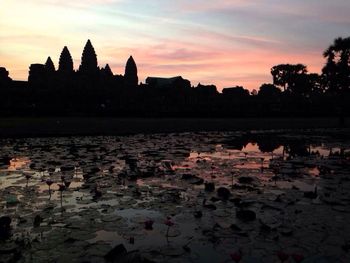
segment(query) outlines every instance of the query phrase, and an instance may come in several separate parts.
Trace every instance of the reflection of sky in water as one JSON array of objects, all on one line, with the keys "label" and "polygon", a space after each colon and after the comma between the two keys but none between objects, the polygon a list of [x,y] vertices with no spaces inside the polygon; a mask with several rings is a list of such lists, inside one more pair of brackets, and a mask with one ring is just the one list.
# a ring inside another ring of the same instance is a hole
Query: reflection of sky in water
[{"label": "reflection of sky in water", "polygon": [[[255,162],[264,157],[264,161],[267,161],[274,157],[278,157],[282,155],[284,151],[285,146],[280,146],[271,153],[262,153],[259,148],[259,144],[250,142],[240,150],[235,150],[227,149],[225,145],[219,144],[215,146],[213,151],[205,151],[201,152],[195,151],[191,151],[188,158],[182,161],[185,165],[187,161],[194,159],[212,160],[217,159],[235,159],[239,160],[256,158]],[[21,156],[11,159],[7,169],[2,168],[0,171],[3,173],[16,171],[26,173],[26,172],[38,175],[49,176],[48,171],[43,171],[39,173],[29,168],[29,164],[31,163],[30,156],[25,157]],[[311,146],[310,148],[313,153],[317,153],[321,156],[328,157],[330,153],[338,153],[342,150],[338,147],[330,147],[323,144],[319,146]],[[125,167],[125,160],[121,160],[116,157],[109,157],[113,161],[110,166],[114,166],[114,171],[122,171]],[[155,162],[146,162],[142,160],[143,155],[138,152],[137,157],[141,159],[136,160],[141,166],[149,164],[156,165],[158,164]],[[81,167],[76,167],[79,178],[83,180],[83,172]],[[56,167],[54,173],[60,173],[60,167]],[[109,170],[103,170],[103,173],[107,173]],[[289,154],[284,153],[286,157]],[[306,147],[308,151],[310,147]],[[175,165],[178,167],[179,163]],[[344,151],[348,152],[349,150]]]},{"label": "reflection of sky in water", "polygon": [[[248,143],[241,151],[239,150],[233,150],[225,148],[225,146],[221,145],[216,145],[215,150],[216,151],[208,152],[197,152],[191,151],[189,159],[203,158],[208,160],[217,158],[218,159],[236,159],[236,160],[240,159],[242,160],[248,158],[263,158],[267,160],[271,159],[273,154],[269,153],[262,153],[259,149],[259,148],[258,144],[254,143]],[[283,146],[281,146],[273,152],[275,156],[282,155],[283,150]]]},{"label": "reflection of sky in water", "polygon": [[[216,223],[231,225],[235,210],[231,202],[226,203],[230,208],[226,211],[221,210],[223,202],[216,202],[217,210],[209,212],[201,205],[205,197],[211,203],[211,197],[217,197],[217,192],[206,193],[202,182],[197,184],[181,177],[185,174],[193,176],[194,181],[199,179],[214,183],[216,189],[223,186],[231,190],[235,197],[254,199],[258,191],[260,201],[271,193],[271,200],[284,193],[296,193],[304,202],[303,191],[313,191],[316,185],[322,192],[327,182],[322,173],[322,165],[335,164],[336,169],[341,169],[337,164],[338,159],[327,158],[330,152],[340,152],[339,143],[317,143],[310,145],[294,140],[283,145],[270,141],[241,141],[239,136],[182,134],[172,135],[133,136],[105,139],[101,137],[77,139],[72,138],[56,139],[40,139],[34,140],[36,147],[29,147],[20,151],[8,147],[6,154],[12,157],[9,165],[4,163],[0,168],[0,205],[6,214],[18,213],[32,218],[52,205],[51,216],[58,218],[57,227],[68,218],[59,217],[65,213],[72,219],[83,220],[84,209],[96,212],[96,222],[102,222],[101,227],[92,231],[98,235],[86,241],[93,243],[103,241],[113,245],[124,243],[128,250],[156,247],[167,245],[165,235],[167,227],[163,224],[165,219],[170,214],[175,224],[171,231],[179,231],[183,234],[170,240],[170,244],[179,246],[182,252],[182,246],[194,237],[197,242],[189,243],[189,247],[209,258],[222,251],[205,246],[198,247],[203,236],[202,230],[197,232],[199,221],[210,226]],[[62,199],[63,213],[61,207],[61,195],[57,188],[62,175],[71,182],[69,189],[63,192]],[[97,200],[92,198],[94,194],[91,190],[96,184],[103,193],[102,197]],[[144,230],[144,222],[149,219],[155,220],[153,231]],[[9,206],[6,201],[9,196],[18,198],[20,205]],[[203,217],[198,221],[192,214],[196,208],[204,210]],[[243,177],[250,177],[254,179],[252,183],[242,183],[239,179]],[[122,218],[114,221],[102,221],[106,215]],[[49,198],[49,188],[45,181],[49,178],[54,181]],[[26,188],[26,174],[32,175]],[[129,237],[135,237],[135,244],[129,244]],[[164,210],[158,209],[162,203],[168,208]],[[204,262],[200,256],[192,262]],[[129,178],[130,174],[137,174],[137,178]],[[28,225],[28,229],[33,225],[30,218]],[[55,145],[48,150],[46,145]],[[247,191],[246,186],[253,189]],[[22,226],[16,226],[20,231]],[[178,208],[182,212],[175,212]]]},{"label": "reflection of sky in water", "polygon": [[29,165],[31,161],[30,161],[29,157],[17,157],[10,160],[10,164],[8,168],[9,171],[14,171],[19,170],[25,168]]},{"label": "reflection of sky in water", "polygon": [[[180,180],[174,180],[174,175],[168,173],[171,169],[178,174],[191,173],[207,181],[214,181],[217,185],[228,186],[237,182],[238,176],[249,176],[258,178],[260,182],[268,183],[275,174],[270,168],[271,160],[283,161],[282,155],[285,161],[288,156],[288,147],[277,144],[273,152],[261,152],[259,142],[249,142],[242,146],[242,150],[235,150],[223,143],[215,144],[199,140],[192,142],[192,149],[186,157],[186,152],[184,146],[191,148],[181,141],[179,137],[173,136],[172,140],[178,146],[168,149],[163,147],[161,151],[156,149],[161,141],[156,135],[149,140],[144,141],[140,136],[122,138],[116,143],[112,140],[106,142],[110,146],[115,144],[114,153],[105,155],[105,166],[98,158],[104,154],[98,144],[82,150],[83,154],[97,159],[86,163],[78,167],[79,159],[84,161],[84,155],[73,162],[68,159],[72,157],[66,149],[68,144],[61,144],[51,149],[53,156],[48,157],[39,150],[31,152],[32,156],[20,156],[12,158],[8,166],[2,166],[0,173],[0,188],[2,189],[13,186],[25,187],[27,182],[24,175],[28,174],[32,176],[28,182],[28,187],[34,187],[39,194],[48,196],[48,186],[45,181],[49,178],[53,180],[51,200],[55,201],[60,200],[57,183],[62,183],[60,176],[64,175],[67,181],[71,181],[70,190],[64,194],[64,203],[75,206],[84,199],[91,199],[92,194],[88,191],[79,194],[79,190],[84,184],[84,174],[88,171],[87,167],[97,166],[101,169],[98,175],[108,177],[110,173],[109,169],[113,166],[113,173],[128,172],[129,167],[125,160],[120,158],[120,152],[126,153],[136,159],[137,167],[140,171],[146,171],[151,167],[160,167],[165,173],[164,177],[138,178],[136,182],[126,181],[125,187],[132,184],[137,187],[153,187],[170,188],[186,191],[187,182]],[[290,188],[294,185],[302,189],[308,189],[315,184],[320,172],[319,167],[305,167],[294,171],[304,176],[291,182],[283,180],[275,185],[281,188]],[[333,144],[320,143],[311,145],[299,145],[319,156],[328,157],[330,153],[341,152],[340,148]],[[47,157],[51,161],[56,154],[57,160],[61,159],[62,165],[56,165],[51,172],[42,168],[40,172],[31,168],[32,158],[37,162],[45,162]],[[74,165],[74,171],[62,172],[60,167],[65,165],[65,161]],[[139,148],[131,148],[128,140],[139,142],[147,145]],[[158,155],[164,154],[168,158],[157,161]],[[81,143],[89,145],[90,141],[83,139]],[[191,186],[197,190],[203,186]],[[105,203],[116,204],[112,200]],[[43,141],[44,145],[50,141]],[[201,152],[194,149],[201,149]],[[240,143],[238,139],[238,148]]]}]

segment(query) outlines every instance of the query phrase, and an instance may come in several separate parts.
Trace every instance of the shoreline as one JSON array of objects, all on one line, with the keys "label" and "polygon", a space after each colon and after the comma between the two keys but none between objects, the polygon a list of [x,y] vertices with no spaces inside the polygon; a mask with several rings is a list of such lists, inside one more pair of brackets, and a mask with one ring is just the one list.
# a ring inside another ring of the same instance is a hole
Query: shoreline
[{"label": "shoreline", "polygon": [[[305,129],[325,129],[339,128],[339,118],[100,118],[94,117],[90,118],[84,117],[47,117],[43,118],[0,118],[0,138],[6,138],[29,137],[51,137],[74,136],[105,136],[122,135],[164,133],[199,132],[222,131],[266,130],[282,130],[286,129],[290,130]],[[345,128],[349,127],[349,117],[345,121]]]}]

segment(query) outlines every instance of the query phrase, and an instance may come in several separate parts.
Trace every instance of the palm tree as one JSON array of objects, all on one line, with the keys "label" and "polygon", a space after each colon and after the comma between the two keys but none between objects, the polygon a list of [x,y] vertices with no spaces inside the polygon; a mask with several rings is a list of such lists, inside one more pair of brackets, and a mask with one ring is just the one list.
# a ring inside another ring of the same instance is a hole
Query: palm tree
[{"label": "palm tree", "polygon": [[282,87],[284,92],[287,90],[292,91],[295,84],[296,79],[298,76],[305,75],[308,71],[306,66],[302,64],[280,64],[271,68],[271,74],[273,78],[273,83],[274,85]]},{"label": "palm tree", "polygon": [[350,37],[344,38],[338,37],[340,38],[335,39],[333,44],[325,50],[323,55],[327,60],[325,67],[323,69],[323,75],[327,89],[331,92],[335,93],[339,95],[346,91],[350,91]]}]

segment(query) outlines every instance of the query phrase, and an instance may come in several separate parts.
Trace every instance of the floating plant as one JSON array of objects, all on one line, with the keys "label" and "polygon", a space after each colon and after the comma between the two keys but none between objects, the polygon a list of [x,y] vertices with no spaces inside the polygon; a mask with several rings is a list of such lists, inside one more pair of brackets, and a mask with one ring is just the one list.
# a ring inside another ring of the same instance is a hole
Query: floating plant
[{"label": "floating plant", "polygon": [[144,228],[147,230],[153,230],[153,227],[154,221],[150,219],[151,220],[146,220],[144,223]]},{"label": "floating plant", "polygon": [[167,241],[169,244],[169,232],[171,227],[174,226],[174,222],[172,221],[170,217],[167,217],[167,218],[164,223],[167,227],[166,236]]},{"label": "floating plant", "polygon": [[29,174],[27,173],[25,174],[26,182],[26,187],[28,187],[29,180],[33,177]]},{"label": "floating plant", "polygon": [[48,184],[49,190],[49,195],[51,199],[51,186],[54,182],[50,179],[47,179],[46,182],[47,186]]},{"label": "floating plant", "polygon": [[231,259],[236,263],[239,263],[242,259],[242,252],[239,250],[230,254]]},{"label": "floating plant", "polygon": [[63,212],[63,200],[62,202],[63,198],[63,191],[67,190],[66,189],[66,186],[63,184],[58,184],[59,189],[58,189],[60,193],[60,197],[61,209]]}]

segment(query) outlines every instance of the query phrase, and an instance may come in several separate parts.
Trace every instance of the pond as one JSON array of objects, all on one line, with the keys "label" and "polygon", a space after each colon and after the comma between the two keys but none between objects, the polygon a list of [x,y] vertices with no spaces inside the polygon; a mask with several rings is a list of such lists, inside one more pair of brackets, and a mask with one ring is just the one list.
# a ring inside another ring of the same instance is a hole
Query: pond
[{"label": "pond", "polygon": [[0,139],[0,262],[227,262],[267,262],[350,262],[350,194],[350,140],[346,130],[309,130],[305,131],[268,131],[159,134],[120,136]]}]

